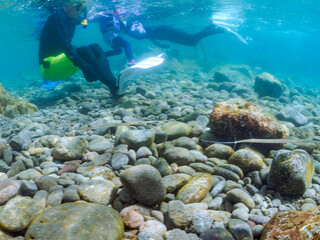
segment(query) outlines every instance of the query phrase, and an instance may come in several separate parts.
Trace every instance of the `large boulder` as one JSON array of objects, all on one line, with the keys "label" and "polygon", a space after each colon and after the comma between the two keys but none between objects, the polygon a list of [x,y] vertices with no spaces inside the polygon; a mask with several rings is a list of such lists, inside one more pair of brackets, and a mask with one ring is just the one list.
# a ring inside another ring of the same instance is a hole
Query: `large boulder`
[{"label": "large boulder", "polygon": [[289,151],[291,150],[281,150],[274,156],[268,177],[268,185],[279,192],[284,195],[302,195],[307,189],[311,187],[311,184],[314,172],[314,160],[310,157],[308,153],[303,150],[299,149],[300,150]]},{"label": "large boulder", "polygon": [[3,88],[1,82],[0,85],[0,114],[2,114],[7,117],[13,118],[21,116],[26,114],[30,114],[38,111],[38,109],[35,105],[30,103],[27,101],[19,99],[16,99],[9,95],[9,93]]},{"label": "large boulder", "polygon": [[229,138],[230,140],[239,139],[255,138],[278,139],[284,139],[288,137],[288,129],[279,123],[274,116],[265,111],[262,107],[257,104],[240,99],[230,99],[230,100],[216,104],[210,116],[210,127],[212,132],[217,135]]},{"label": "large boulder", "polygon": [[311,210],[305,211],[285,211],[279,212],[273,216],[273,217],[265,226],[261,236],[260,240],[267,240],[290,239],[300,240],[313,239],[320,239],[320,206]]},{"label": "large boulder", "polygon": [[256,77],[254,85],[254,91],[258,93],[260,97],[268,96],[276,98],[279,98],[283,92],[283,87],[280,81],[272,75],[268,73],[264,72]]},{"label": "large boulder", "polygon": [[25,237],[26,240],[48,239],[65,240],[71,240],[75,239],[79,240],[96,239],[103,239],[118,240],[123,239],[124,225],[120,215],[117,211],[110,207],[93,203],[83,203],[67,203],[46,209],[43,214],[36,218],[31,224],[27,230]]}]

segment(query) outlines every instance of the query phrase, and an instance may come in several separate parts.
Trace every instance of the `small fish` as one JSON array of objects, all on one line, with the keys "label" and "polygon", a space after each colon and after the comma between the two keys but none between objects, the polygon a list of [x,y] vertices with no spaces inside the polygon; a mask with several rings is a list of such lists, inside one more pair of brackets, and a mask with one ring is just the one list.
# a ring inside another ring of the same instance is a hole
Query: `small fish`
[{"label": "small fish", "polygon": [[76,130],[92,130],[102,128],[108,128],[121,126],[126,125],[140,125],[152,123],[160,123],[168,121],[169,120],[160,120],[156,121],[138,121],[134,122],[120,123],[109,124],[96,126],[80,128]]},{"label": "small fish", "polygon": [[305,143],[310,142],[310,140],[304,139],[257,139],[251,138],[253,139],[246,139],[234,141],[226,142],[212,141],[200,139],[200,141],[206,142],[208,143],[212,143],[229,144],[233,144],[235,145],[241,143],[252,143],[271,144],[277,144],[292,143],[296,143],[294,144],[301,143]]}]

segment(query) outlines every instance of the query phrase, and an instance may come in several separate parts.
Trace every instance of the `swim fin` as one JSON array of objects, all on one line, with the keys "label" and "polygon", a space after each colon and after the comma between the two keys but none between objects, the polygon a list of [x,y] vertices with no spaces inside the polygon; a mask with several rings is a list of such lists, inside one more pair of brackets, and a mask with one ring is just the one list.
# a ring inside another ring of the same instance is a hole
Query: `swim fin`
[{"label": "swim fin", "polygon": [[220,22],[213,21],[213,24],[225,30],[225,32],[228,32],[232,34],[237,37],[240,41],[246,44],[248,44],[248,43],[244,38],[234,31],[227,27],[224,23]]},{"label": "swim fin", "polygon": [[52,89],[56,87],[61,83],[64,81],[52,81],[44,80],[42,84],[41,85],[42,88],[48,89]]},{"label": "swim fin", "polygon": [[161,54],[157,56],[144,59],[133,66],[127,68],[123,70],[119,73],[117,87],[118,85],[118,89],[116,92],[117,95],[122,95],[128,88],[131,82],[135,80],[137,77],[139,73],[143,73],[143,71],[138,71],[141,70],[145,70],[159,65],[163,63],[164,61],[165,54]]}]

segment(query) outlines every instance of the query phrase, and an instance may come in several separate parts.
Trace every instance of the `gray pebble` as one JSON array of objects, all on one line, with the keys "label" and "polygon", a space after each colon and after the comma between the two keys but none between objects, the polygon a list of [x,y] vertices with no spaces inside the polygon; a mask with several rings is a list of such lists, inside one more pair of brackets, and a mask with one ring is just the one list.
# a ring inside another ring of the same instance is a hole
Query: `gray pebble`
[{"label": "gray pebble", "polygon": [[223,199],[222,198],[218,196],[219,197],[216,197],[208,203],[208,208],[212,210],[219,210],[223,202]]},{"label": "gray pebble", "polygon": [[117,153],[113,155],[111,161],[112,168],[117,171],[120,170],[123,166],[128,164],[129,163],[129,159],[127,155],[122,153]]},{"label": "gray pebble", "polygon": [[226,181],[225,180],[221,180],[223,181],[218,182],[214,187],[210,193],[213,198],[219,195],[223,190],[226,185]]},{"label": "gray pebble", "polygon": [[235,209],[232,213],[231,218],[233,218],[241,220],[245,222],[247,222],[249,217],[249,215],[246,209],[242,208],[237,208],[239,209]]},{"label": "gray pebble", "polygon": [[37,185],[34,182],[23,180],[19,183],[21,183],[20,192],[21,190],[21,195],[26,196],[28,196],[33,197],[37,191],[38,189]]},{"label": "gray pebble", "polygon": [[193,212],[193,215],[190,227],[190,231],[195,233],[199,234],[210,229],[212,224],[213,220],[212,216],[205,210],[197,210]]},{"label": "gray pebble", "polygon": [[313,189],[307,189],[304,193],[302,197],[305,198],[315,198],[316,194],[316,191]]},{"label": "gray pebble", "polygon": [[258,225],[253,226],[252,231],[253,236],[255,239],[259,239],[264,229],[263,225],[258,224]]},{"label": "gray pebble", "polygon": [[228,228],[231,233],[236,240],[253,240],[253,236],[252,231],[250,227],[246,222],[236,219],[231,219],[228,223]]}]

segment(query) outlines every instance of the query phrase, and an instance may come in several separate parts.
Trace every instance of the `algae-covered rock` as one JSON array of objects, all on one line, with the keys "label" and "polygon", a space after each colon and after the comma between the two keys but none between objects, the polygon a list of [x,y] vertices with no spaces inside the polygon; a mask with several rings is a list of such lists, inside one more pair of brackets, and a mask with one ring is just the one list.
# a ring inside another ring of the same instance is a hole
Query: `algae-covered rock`
[{"label": "algae-covered rock", "polygon": [[107,180],[93,180],[80,184],[78,190],[78,194],[85,200],[89,202],[96,203],[98,203],[106,205],[110,204],[115,199],[116,195],[117,189],[113,183],[111,181]]},{"label": "algae-covered rock", "polygon": [[258,93],[260,97],[268,96],[277,98],[280,97],[284,90],[282,85],[280,81],[272,75],[268,73],[264,72],[256,77],[254,85],[254,91]]},{"label": "algae-covered rock", "polygon": [[209,158],[213,158],[228,159],[234,152],[233,148],[229,146],[221,144],[215,143],[217,144],[212,144],[205,149],[205,155]]},{"label": "algae-covered rock", "polygon": [[145,130],[131,130],[123,132],[119,138],[119,142],[128,145],[128,147],[136,150],[143,146],[150,147],[154,141],[155,135],[153,131],[144,129]]},{"label": "algae-covered rock", "polygon": [[33,219],[37,216],[42,213],[43,209],[43,205],[39,202],[28,197],[16,196],[16,197],[8,201],[6,205],[4,205],[0,212],[0,227],[6,231],[15,232],[19,232],[25,230]]},{"label": "algae-covered rock", "polygon": [[[259,105],[240,99],[232,99],[228,101],[216,104],[210,116],[210,125],[211,131],[215,134],[229,138],[230,140],[239,139],[255,138],[278,139],[284,139],[288,137],[288,129],[277,121],[275,117],[267,112]],[[273,144],[272,147],[282,147],[282,144]]]},{"label": "algae-covered rock", "polygon": [[213,180],[211,174],[206,173],[202,173],[194,177],[186,184],[180,189],[177,195],[176,199],[182,201],[187,204],[188,203],[193,203],[201,201],[206,195],[209,191],[213,183]]},{"label": "algae-covered rock", "polygon": [[313,239],[320,239],[320,206],[311,210],[305,211],[281,211],[274,215],[270,221],[266,224],[261,236],[260,240],[267,240],[290,239],[300,240]]},{"label": "algae-covered rock", "polygon": [[241,169],[245,174],[249,172],[262,170],[263,166],[263,160],[261,156],[257,153],[251,149],[245,148],[246,149],[241,149],[236,151],[228,160],[228,163],[233,164],[241,168]]},{"label": "algae-covered rock", "polygon": [[21,116],[26,114],[30,114],[38,111],[38,109],[35,105],[30,103],[27,101],[19,99],[16,99],[9,95],[9,93],[3,88],[1,82],[0,85],[0,114],[2,114],[7,117],[13,118]]},{"label": "algae-covered rock", "polygon": [[81,159],[82,155],[83,152],[86,145],[86,141],[83,139],[79,137],[62,137],[56,142],[55,146],[52,151],[52,156],[53,154],[54,159],[61,160],[76,160]]},{"label": "algae-covered rock", "polygon": [[191,153],[188,149],[180,147],[174,147],[167,149],[163,154],[164,158],[170,163],[175,163],[179,165],[180,166],[184,165],[188,165],[191,163],[195,162],[196,160],[195,156]]},{"label": "algae-covered rock", "polygon": [[187,136],[191,133],[192,129],[192,127],[186,123],[173,121],[174,122],[169,122],[163,125],[162,130],[166,132],[167,135],[169,140],[172,140],[180,137]]},{"label": "algae-covered rock", "polygon": [[288,150],[279,150],[273,159],[268,178],[268,185],[279,192],[284,195],[302,195],[307,189],[311,187],[312,178],[314,173],[314,160],[310,157],[308,153],[303,150],[296,150],[292,151]]},{"label": "algae-covered rock", "polygon": [[25,235],[26,240],[48,239],[55,240],[71,240],[78,239],[76,240],[98,239],[119,240],[123,238],[124,229],[124,225],[119,213],[111,207],[107,207],[103,205],[92,203],[67,203],[46,209],[43,214],[34,220],[28,229]]}]

